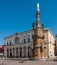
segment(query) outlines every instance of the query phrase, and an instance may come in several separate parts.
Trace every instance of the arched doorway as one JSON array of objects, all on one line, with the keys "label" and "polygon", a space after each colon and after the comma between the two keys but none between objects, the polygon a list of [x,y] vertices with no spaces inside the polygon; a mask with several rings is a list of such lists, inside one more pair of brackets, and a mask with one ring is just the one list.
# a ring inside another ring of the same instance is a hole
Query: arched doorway
[{"label": "arched doorway", "polygon": [[26,47],[23,48],[23,53],[24,53],[23,57],[26,57]]},{"label": "arched doorway", "polygon": [[20,46],[20,57],[22,57],[22,48]]},{"label": "arched doorway", "polygon": [[16,48],[16,56],[18,59],[18,48]]},{"label": "arched doorway", "polygon": [[10,58],[12,58],[12,49],[10,49]]},{"label": "arched doorway", "polygon": [[28,50],[28,56],[29,58],[32,57],[32,49],[29,45]]}]

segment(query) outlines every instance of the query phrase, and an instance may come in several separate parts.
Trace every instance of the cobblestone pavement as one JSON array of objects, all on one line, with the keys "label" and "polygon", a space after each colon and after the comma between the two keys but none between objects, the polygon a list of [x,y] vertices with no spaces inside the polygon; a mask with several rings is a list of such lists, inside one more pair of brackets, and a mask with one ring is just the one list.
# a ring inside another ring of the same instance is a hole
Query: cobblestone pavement
[{"label": "cobblestone pavement", "polygon": [[20,62],[22,61],[12,60],[6,60],[0,59],[0,65],[57,65],[57,61],[42,61],[44,60],[38,61],[24,61]]}]

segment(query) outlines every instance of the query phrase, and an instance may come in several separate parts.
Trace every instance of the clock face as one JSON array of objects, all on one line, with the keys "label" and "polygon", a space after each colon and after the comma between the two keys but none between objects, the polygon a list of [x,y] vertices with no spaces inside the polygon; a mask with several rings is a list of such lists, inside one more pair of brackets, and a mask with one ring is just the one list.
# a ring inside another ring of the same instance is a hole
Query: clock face
[{"label": "clock face", "polygon": [[16,37],[15,40],[15,42],[18,42],[19,41],[19,37]]}]

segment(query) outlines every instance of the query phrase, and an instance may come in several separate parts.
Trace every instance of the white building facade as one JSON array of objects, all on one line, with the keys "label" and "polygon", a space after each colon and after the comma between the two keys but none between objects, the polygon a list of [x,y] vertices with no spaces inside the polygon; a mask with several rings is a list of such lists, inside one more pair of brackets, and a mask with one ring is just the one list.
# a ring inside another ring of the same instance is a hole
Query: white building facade
[{"label": "white building facade", "polygon": [[47,50],[48,56],[49,58],[53,58],[55,54],[53,53],[55,53],[54,50],[55,49],[54,42],[55,44],[54,40],[54,36],[52,32],[51,33],[51,29],[50,31],[47,27],[47,29],[44,29],[45,40],[44,38],[45,45],[46,43],[47,45]]},{"label": "white building facade", "polygon": [[[9,36],[4,39],[4,44],[5,42],[4,46],[5,44],[4,51],[4,56],[8,58],[13,58],[11,57],[16,58],[32,58],[33,42],[32,35],[34,34],[33,30],[29,30],[31,31],[28,31],[20,33],[16,33],[13,35]],[[47,50],[48,56],[46,56],[51,58],[54,57],[54,44],[53,46],[54,42],[54,37],[50,30],[48,29],[44,29],[45,39],[45,41],[44,39],[46,46],[47,44]]]},{"label": "white building facade", "polygon": [[24,57],[32,57],[32,51],[33,45],[32,36],[33,32],[31,31],[26,31],[28,32],[18,33],[17,33],[13,35],[6,38],[5,37],[5,42],[4,55],[6,57],[16,57],[14,58],[18,57],[17,58],[19,57],[23,58]]}]

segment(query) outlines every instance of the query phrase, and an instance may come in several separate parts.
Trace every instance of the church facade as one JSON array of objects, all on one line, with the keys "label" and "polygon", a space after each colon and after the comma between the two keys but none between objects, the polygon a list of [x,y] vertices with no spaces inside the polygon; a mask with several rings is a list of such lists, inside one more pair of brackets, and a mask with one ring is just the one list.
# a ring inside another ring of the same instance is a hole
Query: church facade
[{"label": "church facade", "polygon": [[53,58],[54,56],[54,36],[50,30],[49,28],[44,28],[44,27],[43,23],[41,27],[40,20],[40,15],[39,4],[37,4],[36,17],[36,25],[35,27],[33,22],[32,28],[34,29],[23,32],[19,33],[18,32],[14,34],[7,37],[5,37],[4,42],[5,47],[4,48],[4,56],[8,58],[13,58],[11,57],[16,58],[34,58],[32,59],[39,58]]}]

